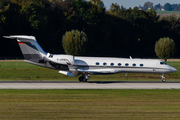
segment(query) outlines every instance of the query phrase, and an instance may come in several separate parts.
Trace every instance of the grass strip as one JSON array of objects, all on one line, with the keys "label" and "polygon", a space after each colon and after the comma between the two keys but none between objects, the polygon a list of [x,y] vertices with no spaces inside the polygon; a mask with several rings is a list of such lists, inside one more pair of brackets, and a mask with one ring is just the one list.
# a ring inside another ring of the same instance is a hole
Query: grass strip
[{"label": "grass strip", "polygon": [[[78,79],[79,78],[67,76],[65,75],[59,74],[57,70],[54,70],[37,66],[33,65],[23,62],[10,62],[2,61],[4,62],[0,62],[0,80],[72,80],[77,81]],[[94,81],[103,80],[112,81],[110,80],[119,81],[131,81],[135,80],[144,81],[148,80],[159,81],[161,80],[161,78],[159,74],[155,74],[137,73],[129,73],[126,77],[124,72],[119,74],[105,75],[92,75],[90,76],[90,80]],[[174,66],[178,71],[174,73],[169,74],[165,74],[166,79],[169,81],[176,81],[180,80],[180,62],[173,62],[173,64],[170,62],[168,62],[169,64]]]},{"label": "grass strip", "polygon": [[60,119],[96,119],[94,120],[105,119],[123,119],[127,120],[131,119],[135,120],[148,119],[146,120],[155,119],[168,119],[175,120],[180,118],[180,90],[0,90],[0,119],[18,120],[27,119]]}]

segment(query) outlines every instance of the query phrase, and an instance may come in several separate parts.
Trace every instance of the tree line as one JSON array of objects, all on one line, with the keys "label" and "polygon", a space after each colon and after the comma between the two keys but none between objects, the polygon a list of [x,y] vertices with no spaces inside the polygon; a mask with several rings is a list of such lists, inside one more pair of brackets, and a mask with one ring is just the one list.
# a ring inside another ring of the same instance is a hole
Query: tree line
[{"label": "tree line", "polygon": [[[88,0],[90,1],[82,0],[0,0],[0,35],[1,39],[0,49],[1,57],[13,57],[22,56],[22,55],[16,41],[4,39],[3,40],[2,36],[7,35],[32,35],[36,37],[38,42],[46,52],[55,53],[59,53],[63,54],[64,50],[62,44],[62,38],[64,34],[68,31],[74,30],[83,31],[87,35],[88,41],[86,45],[86,49],[83,55],[86,56],[101,56],[124,57],[132,56],[135,57],[157,57],[154,49],[156,41],[163,37],[168,37],[174,40],[174,41],[178,49],[180,45],[180,32],[179,34],[180,28],[179,18],[175,16],[170,16],[161,18],[157,15],[155,10],[149,10],[145,11],[141,10],[137,7],[127,9],[117,4],[112,4],[109,11],[106,10],[102,1],[100,0]],[[179,57],[178,53],[174,57]]]},{"label": "tree line", "polygon": [[139,6],[139,8],[146,11],[146,10],[150,9],[159,10],[174,11],[180,11],[180,4],[172,4],[168,3],[168,2],[163,5],[160,4],[160,3],[156,5],[153,5],[153,3],[148,1],[146,2],[145,2],[143,6]]}]

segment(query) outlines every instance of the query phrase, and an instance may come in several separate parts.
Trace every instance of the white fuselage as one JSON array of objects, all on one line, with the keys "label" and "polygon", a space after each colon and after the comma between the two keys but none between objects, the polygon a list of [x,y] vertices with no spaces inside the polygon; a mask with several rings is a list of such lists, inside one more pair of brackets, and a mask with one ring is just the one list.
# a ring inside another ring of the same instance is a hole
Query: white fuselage
[{"label": "white fuselage", "polygon": [[[82,69],[84,68],[84,71],[91,71],[91,72],[95,71],[95,73],[118,73],[122,72],[131,73],[133,72],[138,73],[161,73],[161,74],[174,72],[177,71],[176,69],[164,63],[163,61],[159,60],[141,59],[128,59],[116,58],[90,57],[75,57],[75,61],[74,66],[78,66],[77,69]],[[86,66],[88,66],[89,67],[84,67]],[[162,63],[164,64],[161,64]]]},{"label": "white fuselage", "polygon": [[[168,65],[162,61],[161,60],[143,59],[133,59],[117,58],[99,57],[78,57],[77,56],[73,57],[74,60],[72,65],[75,69],[76,70],[80,72],[84,72],[92,74],[109,74],[125,72],[126,73],[158,73],[162,74],[167,73],[171,73],[177,71],[176,69]],[[59,61],[59,56],[55,54],[51,60],[57,63],[66,64],[70,61]]]}]

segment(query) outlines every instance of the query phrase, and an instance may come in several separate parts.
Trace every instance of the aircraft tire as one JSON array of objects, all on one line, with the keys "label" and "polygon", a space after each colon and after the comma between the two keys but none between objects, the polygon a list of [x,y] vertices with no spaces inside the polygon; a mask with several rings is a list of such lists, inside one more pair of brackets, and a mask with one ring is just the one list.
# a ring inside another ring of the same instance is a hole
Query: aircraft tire
[{"label": "aircraft tire", "polygon": [[83,82],[87,82],[87,80],[84,76],[83,78]]},{"label": "aircraft tire", "polygon": [[83,82],[83,77],[79,77],[79,82]]},{"label": "aircraft tire", "polygon": [[163,77],[162,82],[166,82],[165,77],[164,79]]}]

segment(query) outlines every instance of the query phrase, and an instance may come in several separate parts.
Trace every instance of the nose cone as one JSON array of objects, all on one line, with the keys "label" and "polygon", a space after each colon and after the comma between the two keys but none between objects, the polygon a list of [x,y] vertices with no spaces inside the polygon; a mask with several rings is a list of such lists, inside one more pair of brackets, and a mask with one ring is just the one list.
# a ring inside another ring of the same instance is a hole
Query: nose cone
[{"label": "nose cone", "polygon": [[171,67],[170,70],[172,72],[176,72],[178,70],[173,67]]}]

